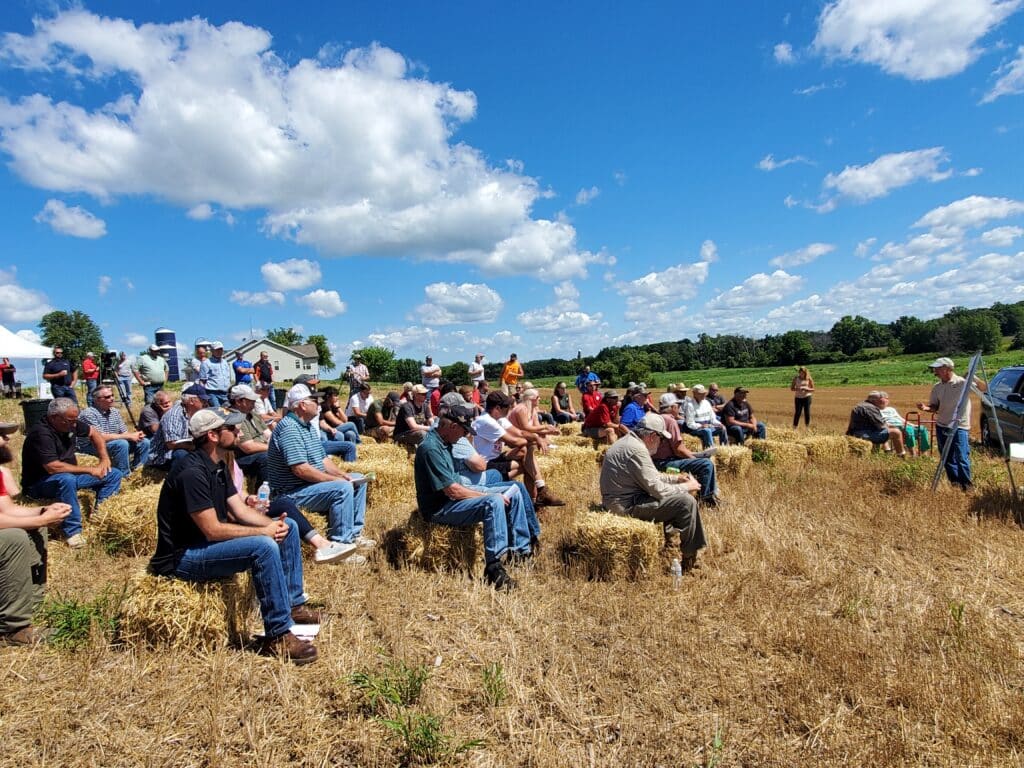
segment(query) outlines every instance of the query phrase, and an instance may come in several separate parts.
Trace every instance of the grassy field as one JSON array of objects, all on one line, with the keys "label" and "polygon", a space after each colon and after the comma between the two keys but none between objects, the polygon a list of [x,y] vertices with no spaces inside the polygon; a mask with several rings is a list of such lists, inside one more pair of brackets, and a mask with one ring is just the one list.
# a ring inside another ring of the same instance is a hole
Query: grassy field
[{"label": "grassy field", "polygon": [[[930,355],[905,355],[860,362],[849,362],[809,366],[817,386],[864,386],[868,387],[932,383],[935,379],[925,367],[937,357]],[[735,387],[741,385],[751,388],[788,387],[797,370],[795,366],[767,368],[717,368],[687,371],[676,371],[652,374],[657,387],[682,380],[686,384],[718,382],[723,391],[731,391]],[[1004,366],[1024,363],[1024,351],[1011,351],[983,357],[986,370],[990,376]],[[551,388],[560,380],[556,377],[545,377],[534,380],[535,385]],[[953,357],[961,375],[966,369],[970,356]],[[570,388],[573,382],[568,380]]]},{"label": "grassy field", "polygon": [[[722,478],[727,506],[704,515],[709,545],[697,570],[676,589],[661,566],[640,582],[592,582],[566,576],[556,544],[597,498],[597,464],[586,457],[591,448],[564,446],[547,459],[549,484],[570,503],[546,514],[541,557],[530,569],[516,569],[520,590],[500,595],[467,576],[391,569],[379,554],[363,570],[306,564],[307,591],[332,611],[318,641],[321,661],[304,669],[238,649],[195,653],[118,647],[110,621],[129,580],[145,567],[146,557],[109,556],[97,543],[74,553],[58,542],[50,544],[50,606],[77,606],[87,631],[79,648],[0,649],[0,766],[385,766],[431,762],[471,766],[679,766],[1020,765],[1024,759],[1024,534],[1015,520],[1004,468],[994,456],[974,455],[979,491],[970,497],[946,487],[928,493],[932,459],[906,464],[882,455],[811,464],[789,474],[758,463],[746,478]],[[378,537],[406,519],[414,503],[410,469],[401,451],[371,445],[362,454],[408,473],[408,483],[391,504],[370,501],[367,534]],[[840,433],[863,387],[823,390],[814,396],[815,433]],[[759,414],[776,433],[790,419],[790,393],[767,388],[752,395]],[[356,686],[400,684],[402,705],[375,711]],[[901,401],[912,402],[927,386],[892,388]],[[0,417],[21,415],[4,400]]]}]

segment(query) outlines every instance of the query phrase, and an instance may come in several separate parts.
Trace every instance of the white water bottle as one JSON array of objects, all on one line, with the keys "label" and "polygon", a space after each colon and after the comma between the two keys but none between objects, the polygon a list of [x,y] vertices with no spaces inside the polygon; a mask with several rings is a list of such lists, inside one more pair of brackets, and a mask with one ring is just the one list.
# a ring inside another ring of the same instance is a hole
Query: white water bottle
[{"label": "white water bottle", "polygon": [[671,561],[671,572],[673,583],[673,588],[678,590],[681,586],[682,578],[682,571],[681,562],[678,558]]},{"label": "white water bottle", "polygon": [[270,490],[269,482],[264,481],[259,488],[257,494],[257,509],[265,513],[269,510]]}]

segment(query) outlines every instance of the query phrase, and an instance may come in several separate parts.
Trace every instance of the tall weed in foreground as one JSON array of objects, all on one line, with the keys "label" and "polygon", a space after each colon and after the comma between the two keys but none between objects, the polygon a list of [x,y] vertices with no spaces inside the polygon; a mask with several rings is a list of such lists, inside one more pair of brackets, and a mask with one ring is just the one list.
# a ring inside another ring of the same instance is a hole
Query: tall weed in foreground
[{"label": "tall weed in foreground", "polygon": [[98,636],[108,640],[115,635],[120,602],[124,595],[116,596],[108,590],[91,600],[79,600],[73,597],[66,597],[55,595],[46,599],[39,610],[39,618],[53,631],[48,644],[63,650],[76,650],[88,644],[92,638]]}]

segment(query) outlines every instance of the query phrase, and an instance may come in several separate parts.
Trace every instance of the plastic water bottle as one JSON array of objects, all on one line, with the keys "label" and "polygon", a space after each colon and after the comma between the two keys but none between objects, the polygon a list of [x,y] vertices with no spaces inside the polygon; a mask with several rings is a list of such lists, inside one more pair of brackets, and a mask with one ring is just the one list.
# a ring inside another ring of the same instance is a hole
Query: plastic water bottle
[{"label": "plastic water bottle", "polygon": [[682,571],[681,562],[678,558],[671,561],[671,572],[673,583],[673,588],[677,590],[681,587],[682,577]]},{"label": "plastic water bottle", "polygon": [[270,487],[268,482],[264,481],[259,488],[257,494],[257,507],[260,511],[265,512],[269,509],[270,491]]}]

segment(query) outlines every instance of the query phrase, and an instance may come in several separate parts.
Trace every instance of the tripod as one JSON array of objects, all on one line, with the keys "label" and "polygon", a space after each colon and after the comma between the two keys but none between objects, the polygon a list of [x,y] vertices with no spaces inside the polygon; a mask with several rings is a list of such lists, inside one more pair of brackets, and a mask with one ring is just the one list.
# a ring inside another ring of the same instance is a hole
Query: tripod
[{"label": "tripod", "polygon": [[118,393],[120,401],[124,407],[133,429],[138,430],[139,428],[131,409],[130,395],[125,386],[119,378],[115,377],[102,379],[102,384],[116,389]]}]

